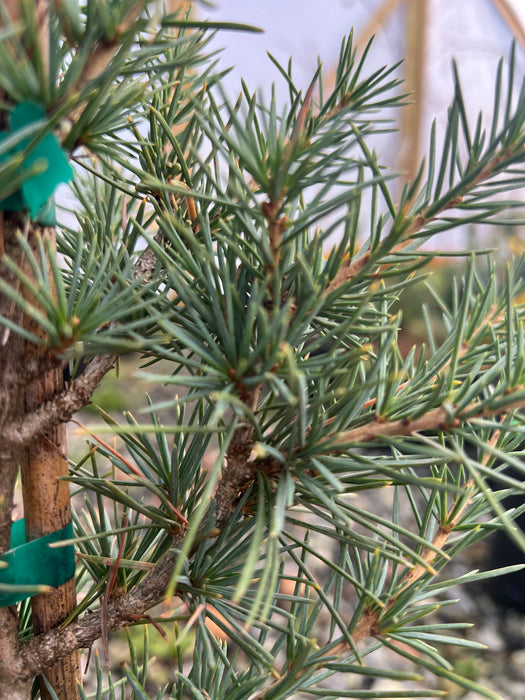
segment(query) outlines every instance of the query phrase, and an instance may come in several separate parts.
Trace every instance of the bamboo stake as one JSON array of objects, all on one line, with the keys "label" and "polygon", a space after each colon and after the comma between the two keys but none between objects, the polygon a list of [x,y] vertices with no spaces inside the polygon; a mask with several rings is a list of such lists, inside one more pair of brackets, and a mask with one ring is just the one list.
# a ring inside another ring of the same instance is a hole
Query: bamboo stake
[{"label": "bamboo stake", "polygon": [[385,25],[389,18],[404,0],[384,0],[372,14],[368,22],[358,36],[356,44],[361,49],[370,39],[373,35],[383,30]]},{"label": "bamboo stake", "polygon": [[[22,487],[27,541],[33,540],[56,531],[68,525],[71,521],[69,483],[60,479],[68,474],[66,429],[63,423],[45,433],[37,437],[27,451],[26,460],[22,467]],[[46,632],[62,624],[75,607],[76,602],[75,577],[49,593],[37,595],[32,600],[33,625],[35,634]],[[74,700],[79,697],[77,686],[80,681],[80,655],[76,653],[59,661],[44,673],[60,700]],[[63,388],[63,369],[59,366],[46,372],[26,389],[26,410],[29,414]],[[51,697],[40,677],[41,697],[46,700]],[[36,227],[39,232],[55,238],[53,229]],[[34,346],[27,349],[28,353],[35,352]]]},{"label": "bamboo stake", "polygon": [[525,25],[511,4],[506,0],[492,0],[494,5],[513,34],[518,40],[525,48]]},{"label": "bamboo stake", "polygon": [[401,131],[403,140],[400,166],[406,180],[413,181],[418,171],[421,142],[422,112],[423,106],[426,56],[426,46],[428,15],[427,0],[406,0],[406,37],[407,47],[406,51],[407,59],[404,65],[407,90],[411,93],[411,103],[405,106],[402,112],[402,120]]}]

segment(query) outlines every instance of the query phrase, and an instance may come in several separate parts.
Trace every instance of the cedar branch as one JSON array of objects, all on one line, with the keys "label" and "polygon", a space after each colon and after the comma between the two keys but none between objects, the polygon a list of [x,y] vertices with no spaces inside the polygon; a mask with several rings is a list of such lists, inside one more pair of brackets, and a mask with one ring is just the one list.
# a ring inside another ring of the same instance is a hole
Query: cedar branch
[{"label": "cedar branch", "polygon": [[[325,443],[329,449],[340,446],[368,442],[383,437],[406,436],[425,431],[444,431],[458,427],[461,423],[476,418],[483,417],[501,412],[501,408],[497,407],[493,410],[488,410],[484,402],[474,402],[455,414],[441,407],[433,409],[422,416],[415,419],[406,418],[395,421],[385,421],[375,420],[361,426],[329,436]],[[525,407],[525,400],[522,396],[514,401],[510,401],[505,404],[505,412]],[[523,387],[516,387],[521,396],[523,392]]]},{"label": "cedar branch", "polygon": [[[449,192],[449,196],[444,196],[440,207],[429,216],[429,207],[424,207],[414,214],[403,213],[407,203],[404,203],[400,212],[403,221],[399,222],[395,219],[391,233],[397,225],[403,230],[402,241],[392,249],[388,250],[390,235],[387,235],[380,247],[375,252],[374,258],[379,259],[382,251],[388,253],[398,252],[407,246],[413,236],[448,210],[456,207],[463,202],[464,197],[484,182],[498,174],[501,170],[502,166],[513,154],[507,147],[493,155],[488,162],[470,182],[464,184],[462,188],[455,187]],[[371,260],[373,251],[369,250],[357,259],[349,261],[339,269],[334,278],[323,291],[323,297],[328,295],[356,277]],[[377,266],[372,274],[377,274],[380,268]]]}]

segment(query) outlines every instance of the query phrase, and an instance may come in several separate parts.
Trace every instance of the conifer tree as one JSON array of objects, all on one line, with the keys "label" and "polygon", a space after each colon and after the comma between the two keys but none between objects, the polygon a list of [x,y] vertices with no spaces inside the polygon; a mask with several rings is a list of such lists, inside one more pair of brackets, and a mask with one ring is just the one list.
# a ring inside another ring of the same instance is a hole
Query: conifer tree
[{"label": "conifer tree", "polygon": [[[334,88],[324,89],[321,63],[306,90],[296,85],[291,65],[274,67],[290,92],[286,108],[260,98],[246,86],[234,104],[225,95],[208,37],[216,30],[254,31],[251,27],[194,21],[189,14],[160,14],[159,4],[144,0],[8,1],[0,9],[0,462],[0,541],[4,566],[0,571],[0,699],[28,698],[36,676],[42,698],[87,697],[79,684],[79,652],[123,627],[145,626],[143,659],[132,643],[123,681],[135,697],[275,700],[296,697],[379,697],[372,689],[329,690],[329,678],[382,677],[413,683],[402,697],[432,697],[442,694],[427,672],[494,699],[498,695],[457,674],[441,652],[443,645],[477,646],[460,636],[460,625],[438,620],[441,592],[489,574],[471,572],[457,580],[446,572],[449,561],[499,526],[524,545],[503,498],[523,492],[521,452],[525,400],[523,259],[484,275],[474,253],[449,305],[439,299],[446,335],[438,341],[429,323],[426,344],[401,352],[396,303],[420,278],[435,255],[427,244],[438,234],[468,224],[501,225],[518,218],[525,159],[525,87],[515,93],[514,52],[497,70],[491,119],[469,123],[457,71],[444,139],[432,132],[427,160],[396,201],[397,176],[384,168],[369,143],[392,126],[383,116],[406,101],[392,66],[367,74],[366,58],[371,45],[359,56],[349,36],[342,42]],[[169,401],[145,400],[142,413],[117,420],[98,409],[103,427],[90,433],[83,458],[68,461],[64,429],[125,352],[139,356],[141,379],[172,389]],[[172,683],[156,692],[148,684],[148,629],[162,630],[168,619],[177,630]],[[384,646],[414,664],[410,672],[378,667],[368,657]],[[70,180],[75,202],[57,227],[52,195],[57,185]],[[98,697],[120,697],[120,690],[96,658]],[[15,488],[21,473],[25,521],[12,524]],[[389,513],[360,496],[380,492],[389,497]]]}]

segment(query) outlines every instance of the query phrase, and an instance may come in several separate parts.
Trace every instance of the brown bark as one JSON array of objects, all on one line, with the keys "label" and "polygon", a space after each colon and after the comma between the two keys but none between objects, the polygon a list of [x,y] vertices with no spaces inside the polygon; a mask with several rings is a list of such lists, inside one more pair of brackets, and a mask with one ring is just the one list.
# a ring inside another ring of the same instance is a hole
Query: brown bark
[{"label": "brown bark", "polygon": [[101,355],[90,361],[81,376],[56,393],[32,411],[27,413],[20,418],[7,421],[2,430],[2,439],[5,445],[14,448],[27,447],[33,443],[35,436],[45,433],[61,423],[67,423],[75,413],[87,405],[93,392],[102,380],[105,375],[115,365],[117,355]]},{"label": "brown bark", "polygon": [[425,95],[425,73],[427,46],[428,4],[419,0],[410,0],[406,5],[406,51],[407,59],[404,64],[406,90],[411,93],[411,101],[402,109],[401,124],[402,145],[400,151],[399,167],[405,175],[404,179],[413,182],[417,175],[420,163],[422,120],[422,114]]}]

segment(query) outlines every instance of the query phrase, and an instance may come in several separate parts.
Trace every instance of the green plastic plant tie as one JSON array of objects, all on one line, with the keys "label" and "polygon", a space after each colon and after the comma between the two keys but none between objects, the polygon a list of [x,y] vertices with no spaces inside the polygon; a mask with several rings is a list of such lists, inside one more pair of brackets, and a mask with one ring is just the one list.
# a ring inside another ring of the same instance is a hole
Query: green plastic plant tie
[{"label": "green plastic plant tie", "polygon": [[[26,178],[18,189],[8,197],[0,201],[0,210],[9,211],[19,211],[28,210],[31,220],[44,225],[55,226],[56,222],[53,193],[58,185],[69,181],[74,173],[65,154],[53,133],[48,133],[25,155],[19,169],[19,175]],[[10,116],[11,131],[7,132],[0,132],[0,142],[12,134],[46,117],[45,109],[31,102],[25,102],[15,107]],[[0,156],[0,162],[8,160],[18,153],[24,153],[34,138],[26,138],[18,142],[16,146]]]},{"label": "green plastic plant tie", "polygon": [[24,518],[12,523],[10,550],[0,555],[0,607],[9,606],[39,593],[42,586],[58,587],[71,579],[75,573],[75,566],[74,545],[67,545],[60,547],[52,547],[48,545],[70,539],[74,536],[72,522],[62,529],[26,543],[25,526]]}]

